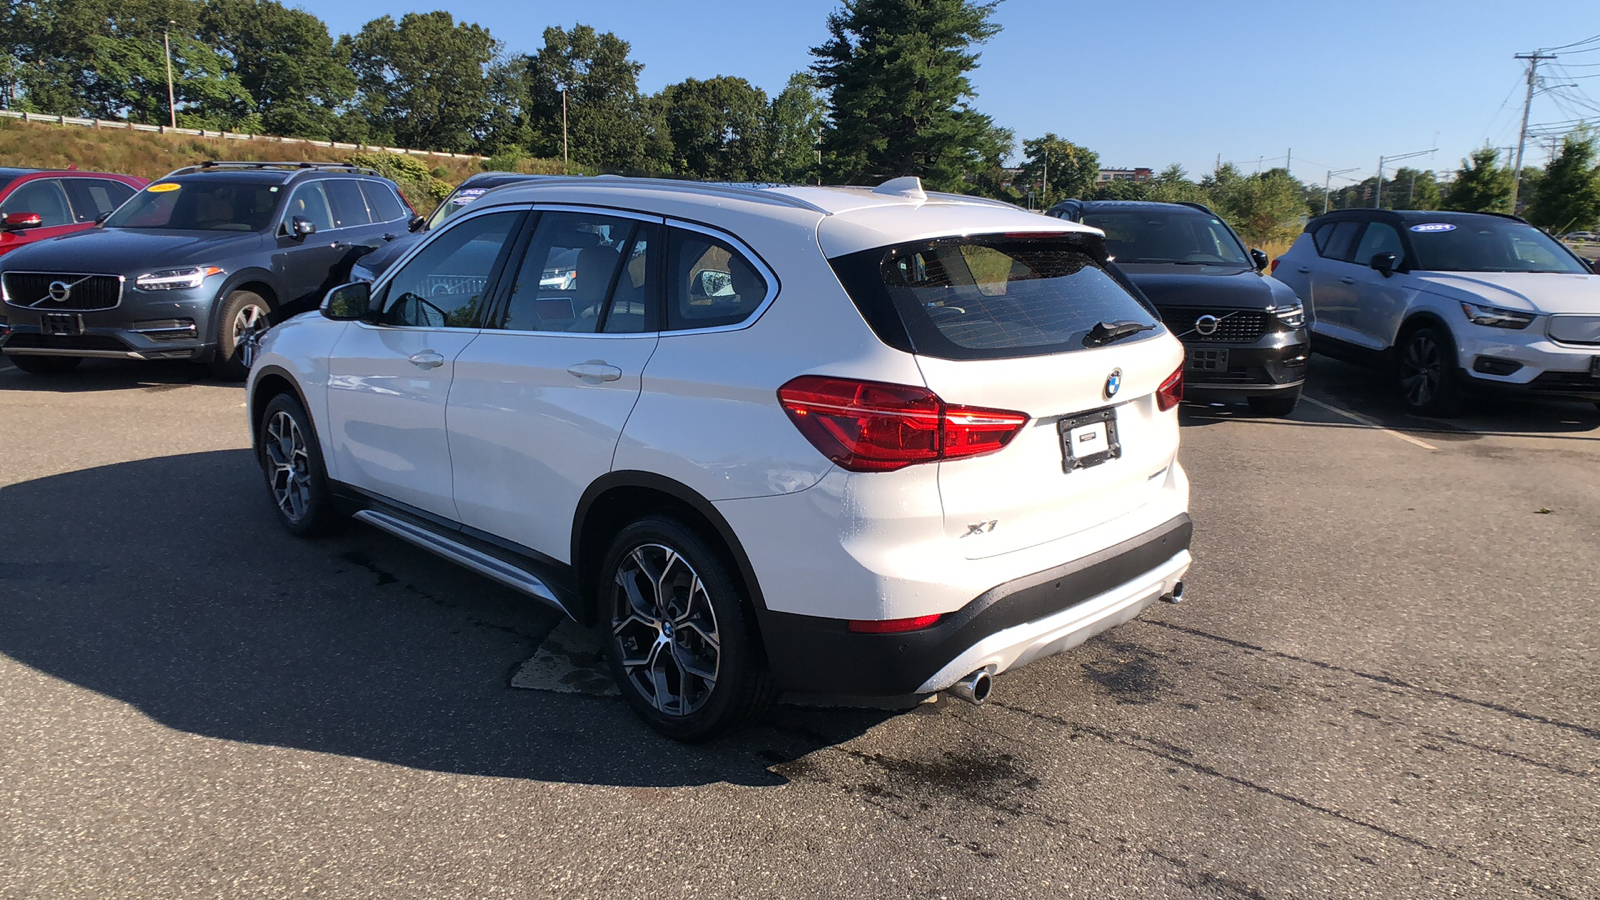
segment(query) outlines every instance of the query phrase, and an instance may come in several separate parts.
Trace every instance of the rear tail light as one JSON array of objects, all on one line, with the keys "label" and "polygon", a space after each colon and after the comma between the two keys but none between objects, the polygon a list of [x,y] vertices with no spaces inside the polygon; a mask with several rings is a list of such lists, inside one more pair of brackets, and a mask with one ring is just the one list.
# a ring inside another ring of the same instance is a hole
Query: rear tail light
[{"label": "rear tail light", "polygon": [[1279,266],[1281,262],[1281,258],[1274,258],[1269,265],[1269,274],[1275,274],[1276,270]]},{"label": "rear tail light", "polygon": [[1018,412],[949,405],[926,388],[821,376],[800,376],[778,389],[780,403],[799,431],[824,455],[847,471],[890,471],[920,463],[982,455],[1002,449],[1019,433],[1030,417]]},{"label": "rear tail light", "polygon": [[1182,365],[1159,386],[1156,393],[1156,399],[1159,410],[1166,411],[1175,407],[1183,400],[1183,370]]},{"label": "rear tail light", "polygon": [[857,633],[878,634],[901,633],[924,629],[933,625],[942,617],[942,613],[908,618],[885,620],[849,620],[848,630]]}]

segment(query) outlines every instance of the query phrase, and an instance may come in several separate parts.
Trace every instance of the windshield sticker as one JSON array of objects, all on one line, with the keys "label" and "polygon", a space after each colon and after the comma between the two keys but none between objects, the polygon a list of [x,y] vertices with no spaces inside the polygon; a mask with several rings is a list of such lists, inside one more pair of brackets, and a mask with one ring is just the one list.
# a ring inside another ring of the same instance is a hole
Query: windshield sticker
[{"label": "windshield sticker", "polygon": [[1416,225],[1410,227],[1410,231],[1418,233],[1432,233],[1447,232],[1456,230],[1457,226],[1446,223],[1425,223]]},{"label": "windshield sticker", "polygon": [[454,205],[461,206],[467,205],[479,196],[485,193],[487,189],[469,189],[458,192],[451,200]]},{"label": "windshield sticker", "polygon": [[161,193],[175,191],[180,189],[179,183],[160,183],[149,186],[147,190],[152,193]]}]

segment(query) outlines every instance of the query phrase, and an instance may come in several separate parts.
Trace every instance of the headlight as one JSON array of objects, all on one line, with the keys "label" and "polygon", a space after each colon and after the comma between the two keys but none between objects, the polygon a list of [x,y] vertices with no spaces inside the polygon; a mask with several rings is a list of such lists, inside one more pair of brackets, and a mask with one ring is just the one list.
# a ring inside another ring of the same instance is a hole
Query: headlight
[{"label": "headlight", "polygon": [[1468,319],[1475,324],[1491,327],[1518,330],[1526,328],[1537,316],[1532,313],[1502,309],[1460,302],[1461,309]]},{"label": "headlight", "polygon": [[1271,311],[1278,319],[1291,328],[1304,327],[1305,319],[1303,305],[1298,302],[1288,304],[1282,304],[1274,306]]},{"label": "headlight", "polygon": [[187,289],[199,287],[207,277],[223,273],[224,269],[214,266],[162,270],[140,275],[135,280],[135,286],[141,290],[155,291]]}]

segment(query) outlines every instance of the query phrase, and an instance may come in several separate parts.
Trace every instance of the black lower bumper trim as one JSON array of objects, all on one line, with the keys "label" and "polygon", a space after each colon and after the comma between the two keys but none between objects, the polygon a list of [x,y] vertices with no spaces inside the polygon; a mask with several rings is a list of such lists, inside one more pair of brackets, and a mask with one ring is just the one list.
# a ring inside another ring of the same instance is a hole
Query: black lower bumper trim
[{"label": "black lower bumper trim", "polygon": [[845,620],[771,611],[757,613],[772,673],[784,689],[809,693],[863,696],[898,696],[912,694],[945,665],[988,635],[1057,613],[1135,579],[1190,548],[1193,522],[1185,513],[1152,530],[1084,558],[991,588],[929,629],[900,634],[862,634],[849,631]]}]

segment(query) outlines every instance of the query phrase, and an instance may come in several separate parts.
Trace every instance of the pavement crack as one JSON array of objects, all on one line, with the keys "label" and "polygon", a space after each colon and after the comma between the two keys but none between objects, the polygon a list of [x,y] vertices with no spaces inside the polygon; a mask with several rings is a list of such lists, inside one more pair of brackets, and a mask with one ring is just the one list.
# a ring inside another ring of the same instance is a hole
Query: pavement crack
[{"label": "pavement crack", "polygon": [[1510,707],[1491,701],[1476,699],[1440,689],[1415,684],[1392,676],[1369,673],[1327,662],[1269,649],[1262,646],[1189,627],[1146,618],[1143,623],[1168,629],[1264,654],[1274,658],[1298,662],[1326,670],[1338,672],[1389,686],[1426,694],[1498,712],[1516,718],[1570,731],[1595,740],[1600,740],[1600,729],[1560,720]]}]

